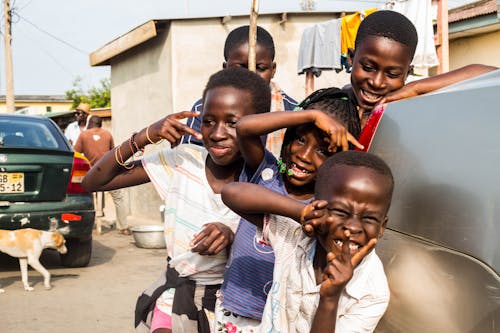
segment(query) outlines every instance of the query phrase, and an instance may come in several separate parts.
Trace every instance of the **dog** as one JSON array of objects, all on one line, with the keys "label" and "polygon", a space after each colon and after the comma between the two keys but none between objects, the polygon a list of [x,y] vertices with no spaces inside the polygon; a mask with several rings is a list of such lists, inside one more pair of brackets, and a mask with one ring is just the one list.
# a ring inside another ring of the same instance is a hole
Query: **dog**
[{"label": "dog", "polygon": [[[51,290],[50,280],[51,274],[39,263],[39,258],[43,250],[47,248],[52,248],[63,254],[67,253],[67,249],[65,245],[65,239],[60,233],[53,231],[44,231],[28,228],[11,231],[7,230],[0,230],[0,252],[3,252],[13,257],[19,258],[23,286],[26,291],[33,291],[28,282],[28,273],[27,266],[28,264],[37,271],[44,277],[44,287]],[[0,293],[5,291],[0,289]]]}]

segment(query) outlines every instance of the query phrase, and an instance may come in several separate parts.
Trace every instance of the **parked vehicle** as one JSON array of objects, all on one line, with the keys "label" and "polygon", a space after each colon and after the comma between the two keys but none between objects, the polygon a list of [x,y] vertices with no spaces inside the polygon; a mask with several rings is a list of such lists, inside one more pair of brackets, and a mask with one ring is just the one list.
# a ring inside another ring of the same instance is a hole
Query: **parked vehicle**
[{"label": "parked vehicle", "polygon": [[386,232],[377,247],[377,252],[383,261],[391,292],[391,300],[387,311],[377,328],[376,332],[500,332],[500,326],[500,188],[499,166],[500,162],[500,111],[498,99],[500,91],[500,69],[427,95],[391,103],[375,111],[361,137],[362,142],[369,151],[383,158],[392,168],[395,178],[395,189]]},{"label": "parked vehicle", "polygon": [[81,181],[90,167],[84,156],[73,152],[72,148],[57,125],[51,119],[33,116],[0,114],[0,229],[8,229],[33,228],[43,230],[57,230],[66,238],[67,254],[61,255],[62,265],[70,267],[79,267],[88,265],[92,251],[92,235],[95,213],[92,195],[81,186]]}]

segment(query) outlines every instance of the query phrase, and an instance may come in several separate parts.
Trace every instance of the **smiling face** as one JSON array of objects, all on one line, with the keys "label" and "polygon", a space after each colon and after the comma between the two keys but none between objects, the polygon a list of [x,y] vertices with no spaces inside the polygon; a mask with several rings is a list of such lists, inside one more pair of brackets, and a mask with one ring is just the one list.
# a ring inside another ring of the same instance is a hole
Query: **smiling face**
[{"label": "smiling face", "polygon": [[375,36],[367,36],[355,51],[349,53],[352,65],[351,80],[351,84],[359,107],[366,111],[370,111],[385,95],[404,86],[409,71],[412,58],[409,49],[406,45],[385,37]]},{"label": "smiling face", "polygon": [[214,163],[221,166],[226,166],[240,159],[241,157],[237,140],[235,124],[238,120],[245,116],[253,113],[251,95],[251,93],[231,87],[217,87],[207,91],[204,100],[204,109],[201,128],[201,133],[203,136],[203,143]]},{"label": "smiling face", "polygon": [[331,155],[328,151],[328,143],[322,133],[311,125],[304,125],[298,127],[295,131],[294,139],[285,147],[283,158],[290,173],[284,175],[285,185],[288,192],[291,196],[300,195],[303,193],[309,193],[311,197],[314,190],[316,175],[319,168],[327,158]]},{"label": "smiling face", "polygon": [[[276,69],[276,64],[273,60],[268,49],[261,45],[257,43],[256,48],[256,73],[262,78],[269,84],[275,73]],[[249,46],[248,43],[244,43],[235,49],[229,52],[229,56],[227,60],[223,66],[224,68],[239,67],[248,68],[248,50]]]},{"label": "smiling face", "polygon": [[367,167],[345,165],[339,164],[332,168],[332,176],[322,183],[318,183],[316,190],[316,199],[327,200],[329,230],[327,235],[317,237],[325,251],[331,251],[333,246],[341,248],[345,229],[350,231],[350,246],[351,256],[355,253],[371,239],[381,237],[385,229],[387,221],[387,214],[390,204],[392,188],[390,182],[387,177]]}]

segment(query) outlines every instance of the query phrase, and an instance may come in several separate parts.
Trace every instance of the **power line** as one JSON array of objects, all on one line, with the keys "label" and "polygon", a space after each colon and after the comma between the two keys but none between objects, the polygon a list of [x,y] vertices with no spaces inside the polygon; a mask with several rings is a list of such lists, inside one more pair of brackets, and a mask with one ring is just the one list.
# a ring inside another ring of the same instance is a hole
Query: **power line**
[{"label": "power line", "polygon": [[22,20],[29,24],[36,29],[43,33],[44,33],[54,39],[79,52],[82,54],[88,56],[89,52],[82,50],[71,44],[61,39],[54,35],[39,27],[35,24],[28,20],[24,17],[18,14],[16,15]]}]

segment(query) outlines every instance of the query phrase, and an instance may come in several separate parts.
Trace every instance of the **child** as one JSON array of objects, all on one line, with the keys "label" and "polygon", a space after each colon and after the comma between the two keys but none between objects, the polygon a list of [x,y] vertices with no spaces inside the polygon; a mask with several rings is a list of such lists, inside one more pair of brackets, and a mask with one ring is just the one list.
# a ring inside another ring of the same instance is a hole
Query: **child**
[{"label": "child", "polygon": [[[201,134],[178,121],[183,118],[198,115],[194,112],[182,112],[170,115],[140,131],[98,161],[83,180],[83,184],[89,191],[107,190],[140,184],[152,181],[159,194],[165,201],[166,208],[165,221],[165,234],[169,260],[166,283],[160,291],[167,290],[162,297],[167,312],[155,309],[151,330],[156,332],[181,331],[196,332],[200,329],[209,330],[209,318],[214,309],[215,292],[219,289],[226,261],[225,246],[231,241],[239,219],[221,202],[220,193],[223,184],[239,180],[243,162],[238,146],[235,124],[244,116],[255,113],[269,112],[270,94],[267,84],[256,74],[241,68],[232,68],[218,72],[211,76],[203,93],[204,111]],[[166,148],[139,161],[125,162],[146,145],[165,139],[174,147],[180,143],[181,136],[186,132],[202,140],[204,146],[182,145],[172,149]],[[192,245],[190,241],[201,229],[214,247],[205,249],[203,242]],[[214,255],[203,256],[195,252]],[[136,318],[136,327],[141,318]],[[173,314],[169,313],[173,303]]]},{"label": "child", "polygon": [[[381,261],[372,249],[385,230],[393,189],[393,178],[389,167],[379,158],[372,154],[353,151],[337,153],[328,159],[319,169],[315,190],[316,201],[307,206],[290,198],[253,184],[229,184],[223,188],[222,197],[226,205],[262,229],[263,237],[273,246],[276,258],[272,288],[267,300],[259,332],[372,332],[385,311],[389,301],[389,290]],[[308,237],[293,220],[305,222],[310,230],[314,230],[315,237]]]},{"label": "child", "polygon": [[[294,110],[297,105],[297,102],[280,89],[276,82],[272,79],[276,71],[275,54],[275,48],[272,36],[263,28],[258,25],[257,30],[256,57],[256,73],[264,79],[269,86],[271,91],[271,112]],[[248,49],[249,25],[236,28],[229,33],[226,39],[224,49],[224,59],[223,68],[239,67],[248,68]],[[284,130],[280,130],[273,133],[268,134],[265,147],[277,157],[279,157]],[[200,112],[200,116],[189,118],[186,125],[198,131],[201,124],[201,115],[203,111],[201,99],[193,105],[192,111]],[[201,142],[192,136],[186,135],[182,138],[182,143],[188,143],[201,144]]]},{"label": "child", "polygon": [[[301,106],[323,110],[308,110],[284,113],[274,113],[247,116],[237,124],[237,129],[241,152],[245,160],[245,167],[253,176],[250,181],[298,200],[309,202],[313,196],[317,170],[326,158],[342,143],[346,150],[348,140],[359,146],[355,138],[345,131],[339,122],[344,124],[355,137],[360,133],[359,120],[346,94],[336,87],[315,92]],[[272,247],[255,237],[257,231],[255,226],[242,219],[238,227],[232,247],[221,290],[221,296],[216,308],[217,327],[223,327],[229,324],[236,326],[239,331],[245,332],[250,331],[259,325],[272,278],[274,259]],[[286,133],[279,167],[273,155],[265,149],[259,137],[282,127],[290,127]]]},{"label": "child", "polygon": [[462,68],[439,75],[411,82],[405,85],[405,81],[411,70],[411,64],[417,44],[418,39],[417,32],[413,24],[404,15],[388,10],[373,12],[360,23],[355,42],[355,49],[348,52],[349,62],[352,67],[351,78],[351,86],[348,90],[357,104],[360,117],[364,126],[373,108],[377,105],[430,92],[449,85],[496,69],[495,67],[480,65],[469,65]]}]

